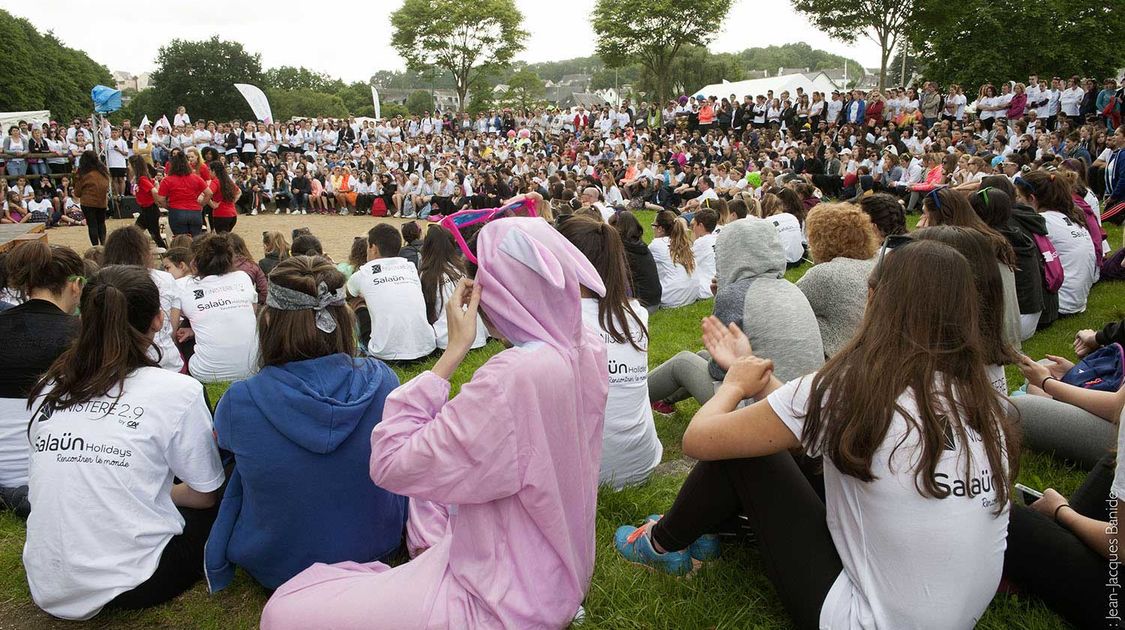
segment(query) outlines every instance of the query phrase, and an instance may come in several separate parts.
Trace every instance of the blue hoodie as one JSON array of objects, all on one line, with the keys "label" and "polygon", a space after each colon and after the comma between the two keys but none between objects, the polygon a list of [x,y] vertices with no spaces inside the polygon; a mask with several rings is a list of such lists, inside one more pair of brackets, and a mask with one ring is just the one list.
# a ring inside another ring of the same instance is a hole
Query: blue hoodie
[{"label": "blue hoodie", "polygon": [[257,375],[232,385],[216,407],[215,425],[219,446],[232,452],[236,463],[206,546],[205,566],[210,592],[218,592],[232,581],[235,564],[242,567],[265,588],[273,589],[316,562],[331,563],[350,561],[363,563],[385,558],[399,547],[407,515],[406,499],[377,487],[370,479],[371,431],[381,421],[385,398],[399,384],[396,376],[383,362],[339,354],[263,368]]}]

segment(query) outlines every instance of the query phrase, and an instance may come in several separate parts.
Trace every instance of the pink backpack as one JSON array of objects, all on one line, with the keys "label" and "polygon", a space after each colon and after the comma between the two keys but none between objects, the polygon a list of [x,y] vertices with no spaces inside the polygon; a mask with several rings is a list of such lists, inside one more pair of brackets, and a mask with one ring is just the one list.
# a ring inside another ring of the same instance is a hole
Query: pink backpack
[{"label": "pink backpack", "polygon": [[1099,222],[1098,216],[1084,199],[1073,193],[1072,198],[1076,206],[1083,211],[1086,227],[1093,243],[1098,267],[1100,268],[1103,263],[1103,249],[1102,242],[1105,236],[1102,228]]},{"label": "pink backpack", "polygon": [[1064,270],[1060,259],[1056,249],[1046,235],[1032,234],[1033,239],[1039,250],[1043,259],[1044,265],[1044,271],[1045,289],[1052,293],[1056,293],[1062,285],[1064,280]]}]

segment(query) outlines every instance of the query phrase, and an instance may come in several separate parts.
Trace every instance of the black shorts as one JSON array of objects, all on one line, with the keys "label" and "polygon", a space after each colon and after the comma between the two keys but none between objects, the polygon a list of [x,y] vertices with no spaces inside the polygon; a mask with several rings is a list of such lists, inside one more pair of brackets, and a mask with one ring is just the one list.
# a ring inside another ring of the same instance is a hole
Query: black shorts
[{"label": "black shorts", "polygon": [[127,176],[127,168],[123,167],[111,167],[107,170],[109,170],[111,177],[118,178],[123,178]]}]

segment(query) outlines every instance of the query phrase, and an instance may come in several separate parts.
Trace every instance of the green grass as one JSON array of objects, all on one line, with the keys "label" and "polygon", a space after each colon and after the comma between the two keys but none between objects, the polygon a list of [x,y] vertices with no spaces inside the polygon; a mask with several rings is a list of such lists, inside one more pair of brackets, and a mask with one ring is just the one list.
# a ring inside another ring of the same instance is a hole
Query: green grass
[{"label": "green grass", "polygon": [[[757,553],[750,549],[726,548],[723,557],[690,579],[676,579],[642,570],[617,558],[612,547],[612,534],[618,524],[639,522],[648,514],[666,510],[672,503],[688,468],[680,459],[682,434],[698,406],[685,400],[675,416],[656,418],[657,429],[665,450],[662,471],[647,484],[616,493],[600,492],[597,525],[598,558],[586,603],[587,621],[583,628],[787,628],[789,623],[765,576]],[[218,595],[209,596],[202,584],[171,603],[146,611],[131,613],[107,613],[84,625],[96,628],[180,628],[223,629],[256,627],[267,594],[240,571],[234,583]],[[22,522],[7,514],[0,514],[0,628],[62,628],[74,625],[51,619],[32,604],[20,560],[24,535]],[[1062,320],[1025,343],[1024,352],[1037,359],[1048,353],[1069,356],[1074,330],[1099,327],[1108,320],[1125,318],[1125,283],[1099,283],[1093,290],[1086,313]],[[700,349],[699,320],[711,312],[710,300],[684,308],[658,312],[651,317],[650,364],[656,366],[679,351]],[[1028,630],[1051,630],[1066,625],[1037,601],[997,595],[978,627],[993,630],[1016,628]],[[1043,454],[1027,453],[1022,457],[1020,480],[1034,487],[1054,487],[1066,495],[1078,488],[1085,474]],[[470,354],[453,378],[455,391],[476,369],[502,348],[496,341]],[[426,363],[408,371],[395,369],[403,382],[430,366]],[[208,385],[212,401],[218,400],[226,386]],[[1023,381],[1017,370],[1009,369],[1008,377],[1013,388]],[[1110,228],[1112,244],[1121,243],[1121,228]],[[795,281],[807,267],[798,267],[785,274]],[[640,213],[644,225],[651,223],[653,213]]]}]

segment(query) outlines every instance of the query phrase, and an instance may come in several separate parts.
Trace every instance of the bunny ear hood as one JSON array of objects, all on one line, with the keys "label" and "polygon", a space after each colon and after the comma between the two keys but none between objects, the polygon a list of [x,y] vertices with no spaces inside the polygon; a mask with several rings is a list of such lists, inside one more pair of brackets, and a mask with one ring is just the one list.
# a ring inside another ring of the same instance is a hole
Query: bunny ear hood
[{"label": "bunny ear hood", "polygon": [[478,272],[475,279],[481,286],[481,306],[499,332],[514,344],[538,341],[561,347],[572,347],[582,343],[581,290],[583,286],[602,297],[606,291],[599,275],[585,256],[542,218],[513,218],[498,219],[482,228],[477,237]]}]

